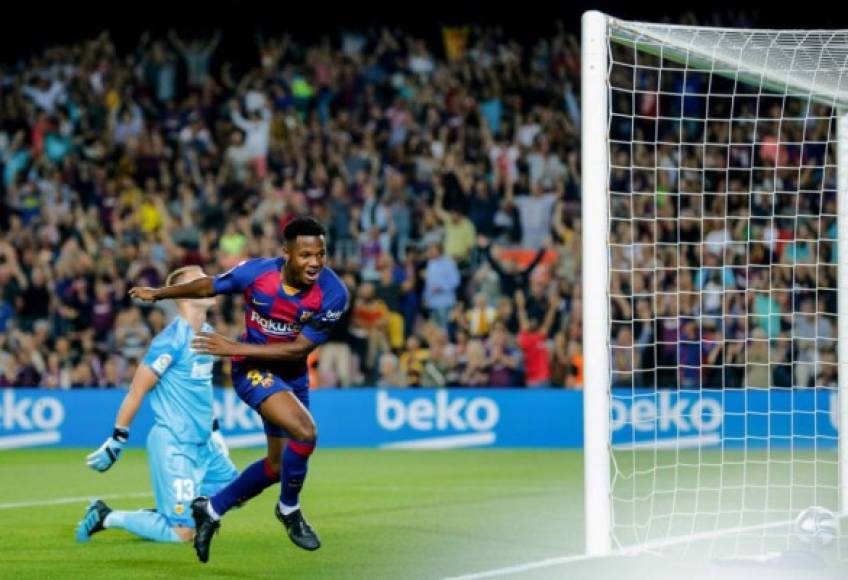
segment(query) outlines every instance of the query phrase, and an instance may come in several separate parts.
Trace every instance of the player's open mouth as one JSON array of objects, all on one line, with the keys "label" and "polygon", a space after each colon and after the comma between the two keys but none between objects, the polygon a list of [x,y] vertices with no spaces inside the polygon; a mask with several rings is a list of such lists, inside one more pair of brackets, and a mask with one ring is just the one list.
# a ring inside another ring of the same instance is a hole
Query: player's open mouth
[{"label": "player's open mouth", "polygon": [[305,280],[311,283],[316,281],[320,272],[320,269],[307,269],[304,273]]}]

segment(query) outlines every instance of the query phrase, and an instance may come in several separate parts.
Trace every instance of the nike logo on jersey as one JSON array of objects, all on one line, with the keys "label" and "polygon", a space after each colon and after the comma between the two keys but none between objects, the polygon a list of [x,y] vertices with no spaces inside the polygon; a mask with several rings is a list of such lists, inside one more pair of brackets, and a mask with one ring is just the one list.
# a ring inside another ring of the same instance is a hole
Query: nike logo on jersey
[{"label": "nike logo on jersey", "polygon": [[254,305],[259,306],[268,306],[268,303],[265,303],[257,301],[254,297],[252,300],[252,301]]}]

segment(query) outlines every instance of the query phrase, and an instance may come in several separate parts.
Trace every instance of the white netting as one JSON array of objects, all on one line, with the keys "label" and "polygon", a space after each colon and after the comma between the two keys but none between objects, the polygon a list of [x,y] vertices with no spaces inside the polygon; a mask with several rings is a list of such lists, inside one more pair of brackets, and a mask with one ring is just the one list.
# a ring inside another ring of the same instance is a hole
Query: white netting
[{"label": "white netting", "polygon": [[848,95],[848,34],[844,32],[773,32],[706,29],[612,22],[609,31],[609,219],[611,419],[613,535],[618,547],[643,546],[684,551],[708,541],[712,555],[748,555],[797,548],[798,538],[789,522],[810,505],[838,510],[836,410],[837,352],[837,203],[836,140],[839,103]]}]

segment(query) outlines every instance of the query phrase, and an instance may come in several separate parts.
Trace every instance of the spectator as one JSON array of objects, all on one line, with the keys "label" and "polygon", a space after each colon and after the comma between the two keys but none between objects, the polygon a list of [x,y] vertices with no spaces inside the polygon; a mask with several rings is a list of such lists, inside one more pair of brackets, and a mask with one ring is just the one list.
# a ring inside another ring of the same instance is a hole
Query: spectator
[{"label": "spectator", "polygon": [[379,273],[380,277],[377,285],[376,294],[386,305],[390,312],[395,312],[399,311],[402,291],[400,282],[405,274],[405,271],[396,269],[390,255],[383,255],[380,260]]},{"label": "spectator", "polygon": [[255,159],[255,152],[250,149],[245,141],[244,133],[238,130],[235,130],[230,133],[230,144],[225,151],[222,175],[226,176],[228,181],[237,185],[243,185],[247,182],[250,169],[249,165],[252,159]]},{"label": "spectator", "polygon": [[31,354],[22,344],[22,348],[17,352],[16,359],[16,365],[17,372],[14,379],[14,386],[23,387],[35,387],[39,386],[41,379],[41,375],[36,368],[33,362]]},{"label": "spectator", "polygon": [[168,34],[168,38],[176,47],[185,61],[187,69],[188,85],[194,88],[201,88],[208,82],[210,71],[211,59],[221,39],[221,32],[217,30],[209,41],[204,43],[201,39],[195,39],[188,43],[179,38],[175,31],[171,30]]},{"label": "spectator", "polygon": [[473,195],[471,199],[469,211],[469,218],[472,223],[477,234],[490,238],[495,235],[495,216],[498,210],[498,199],[495,198],[485,180],[480,179],[475,182]]},{"label": "spectator", "polygon": [[48,281],[43,268],[37,267],[32,270],[30,279],[23,290],[16,298],[17,313],[21,329],[28,332],[32,331],[35,320],[47,318],[49,315],[52,296],[48,288]]},{"label": "spectator", "polygon": [[523,270],[519,270],[513,262],[508,262],[503,265],[492,255],[492,248],[487,238],[483,236],[478,236],[477,241],[478,246],[481,250],[491,266],[498,275],[500,284],[500,293],[505,296],[513,296],[516,291],[524,289],[528,287],[531,274],[539,264],[543,258],[546,250],[544,247],[539,249],[530,264]]},{"label": "spectator", "polygon": [[5,359],[4,366],[0,370],[0,387],[14,387],[18,386],[17,382],[18,372],[18,366],[16,357],[10,356]]},{"label": "spectator", "polygon": [[403,174],[399,172],[391,172],[386,179],[387,183],[387,189],[384,197],[389,213],[391,237],[391,253],[401,261],[404,257],[413,234],[412,211],[409,202],[409,194],[406,187],[406,180]]},{"label": "spectator", "polygon": [[569,365],[566,371],[565,386],[568,388],[573,388],[582,389],[584,385],[584,379],[583,372],[584,364],[581,347],[579,343],[572,341],[567,348],[567,360]]},{"label": "spectator", "polygon": [[479,340],[473,340],[468,343],[466,359],[462,365],[458,368],[460,385],[467,387],[485,387],[490,384],[489,375],[489,365],[483,343]]},{"label": "spectator", "polygon": [[550,146],[547,139],[541,135],[535,138],[534,151],[527,156],[527,160],[529,167],[529,173],[531,188],[538,186],[539,190],[553,191],[558,184],[563,182],[566,175],[566,168],[558,156],[550,151]]},{"label": "spectator", "polygon": [[747,351],[748,351],[748,356],[745,381],[746,386],[754,388],[769,388],[771,385],[771,377],[770,368],[768,362],[769,345],[768,336],[762,328],[757,327],[753,330]]},{"label": "spectator", "polygon": [[92,307],[92,324],[95,334],[95,339],[102,344],[106,343],[113,328],[117,314],[117,302],[110,285],[105,280],[98,280],[95,284],[95,297]]},{"label": "spectator", "polygon": [[400,370],[397,356],[389,352],[380,355],[379,362],[379,377],[375,385],[380,388],[393,387],[406,387],[406,382],[403,374]]},{"label": "spectator", "polygon": [[354,349],[360,360],[361,368],[371,374],[376,368],[378,358],[381,353],[390,351],[388,339],[389,312],[385,303],[376,296],[374,286],[366,282],[359,286],[352,309],[351,318],[351,334],[354,338]]},{"label": "spectator", "polygon": [[557,191],[544,192],[542,181],[540,180],[531,184],[530,189],[531,194],[514,197],[512,187],[506,188],[506,203],[514,203],[518,210],[522,233],[521,246],[525,248],[535,249],[542,248],[546,239],[550,235],[553,222],[554,208],[558,199],[562,194],[562,181],[557,181]]},{"label": "spectator", "polygon": [[[362,358],[344,350],[344,331],[319,352],[322,385],[379,380],[381,354],[394,353],[412,385],[456,385],[479,351],[473,340],[487,337],[487,371],[492,385],[554,382],[576,388],[582,384],[580,260],[579,44],[558,28],[528,44],[480,26],[470,31],[451,64],[422,39],[381,31],[346,34],[346,51],[301,44],[289,37],[260,40],[255,62],[236,68],[220,34],[194,41],[145,34],[129,54],[118,49],[108,35],[26,56],[7,68],[0,132],[0,327],[0,381],[10,385],[19,375],[18,351],[24,343],[32,354],[27,365],[50,387],[126,385],[148,340],[167,317],[155,309],[135,313],[125,294],[127,285],[160,285],[167,269],[191,262],[217,273],[245,258],[277,252],[283,226],[298,213],[311,213],[329,225],[330,267],[377,286],[372,303],[386,302],[390,321],[375,342],[351,313],[352,341]],[[833,382],[827,365],[836,336],[836,186],[833,172],[822,171],[833,126],[827,106],[812,104],[804,124],[782,126],[779,143],[767,129],[757,148],[753,124],[728,126],[726,105],[716,102],[707,121],[676,124],[657,118],[675,83],[654,96],[652,70],[615,65],[609,71],[614,86],[639,86],[636,103],[611,102],[613,135],[627,135],[632,145],[610,150],[611,282],[615,349],[633,353],[614,362],[633,386],[668,387],[693,384],[698,374],[706,387],[745,387],[748,369],[760,384],[811,386]],[[519,290],[527,297],[523,309],[532,329],[554,312],[547,339],[536,340],[510,299]],[[498,247],[514,242],[537,251],[528,267],[518,268]],[[228,297],[219,329],[235,336],[242,297]],[[699,103],[691,91],[705,81],[697,75],[677,88],[686,93],[682,113]],[[796,118],[798,99],[788,99],[768,114]],[[739,95],[735,107],[753,116],[756,97]],[[186,84],[177,82],[177,61],[186,64]],[[226,360],[214,374],[228,384]],[[808,169],[777,171],[786,164]]]},{"label": "spectator", "polygon": [[512,387],[519,386],[524,378],[519,376],[519,369],[522,361],[519,352],[509,344],[509,333],[504,323],[499,321],[495,323],[489,339],[488,349],[489,361],[489,385],[493,387]]},{"label": "spectator", "polygon": [[539,323],[538,319],[528,317],[526,309],[526,299],[523,292],[518,290],[515,297],[520,327],[520,331],[518,335],[518,342],[523,352],[526,371],[526,383],[528,387],[550,386],[550,378],[549,355],[545,342],[555,319],[556,308],[552,297],[543,321]]},{"label": "spectator", "polygon": [[569,355],[566,335],[564,331],[560,330],[554,337],[550,368],[552,385],[558,387],[567,387],[567,378],[571,371],[571,363]]},{"label": "spectator", "polygon": [[[149,328],[144,322],[138,307],[133,306],[118,314],[116,325],[117,329],[115,334],[116,346],[123,355],[129,359],[140,360],[147,348],[151,335]],[[76,377],[81,377],[84,373],[75,369]]]},{"label": "spectator", "polygon": [[447,328],[449,313],[456,303],[456,290],[460,282],[459,272],[455,262],[451,257],[442,254],[439,244],[434,244],[429,247],[425,276],[424,302],[437,325],[444,329]]},{"label": "spectator", "polygon": [[612,384],[613,388],[632,389],[634,386],[633,380],[634,368],[634,354],[633,349],[632,334],[629,328],[624,326],[619,329],[612,347],[611,365],[613,377]]},{"label": "spectator", "polygon": [[250,112],[248,118],[242,116],[237,101],[230,101],[230,112],[232,121],[246,135],[244,144],[245,154],[255,165],[258,178],[263,178],[265,174],[267,157],[269,146],[271,119],[271,113],[267,106],[262,106]]},{"label": "spectator", "polygon": [[358,224],[360,235],[376,231],[374,238],[378,241],[381,252],[388,252],[390,245],[391,211],[383,201],[378,199],[376,190],[371,180],[366,180],[362,186],[363,203]]},{"label": "spectator", "polygon": [[59,357],[56,353],[49,353],[47,361],[47,367],[41,382],[41,386],[51,389],[66,389],[70,387],[71,381],[70,373],[69,369],[61,364]]},{"label": "spectator", "polygon": [[497,317],[496,309],[488,305],[486,294],[479,293],[474,296],[474,306],[466,312],[466,318],[465,322],[471,335],[476,338],[484,338],[488,336],[491,330],[493,324]]},{"label": "spectator", "polygon": [[414,335],[410,335],[406,340],[404,349],[400,357],[400,370],[403,374],[407,385],[411,387],[418,387],[422,386],[422,378],[425,364],[429,358],[429,353],[428,349],[422,347],[419,338]]},{"label": "spectator", "polygon": [[437,324],[433,323],[426,332],[427,340],[429,347],[429,358],[424,364],[422,379],[422,385],[427,386],[444,387],[458,384],[458,374],[453,350],[448,338],[447,332]]},{"label": "spectator", "polygon": [[328,206],[331,216],[331,223],[328,229],[330,250],[336,261],[341,264],[347,264],[350,259],[355,257],[354,223],[352,219],[353,203],[349,196],[343,178],[337,177],[332,181]]},{"label": "spectator", "polygon": [[237,226],[233,221],[229,221],[225,228],[224,235],[220,238],[219,247],[221,254],[221,263],[224,268],[228,269],[235,266],[246,258],[247,242],[246,236],[241,232],[237,230]]},{"label": "spectator", "polygon": [[458,207],[453,207],[446,211],[442,206],[444,202],[444,187],[437,182],[436,191],[435,210],[444,227],[444,253],[456,262],[462,264],[467,264],[475,239],[475,231],[474,224],[462,214],[462,209]]}]

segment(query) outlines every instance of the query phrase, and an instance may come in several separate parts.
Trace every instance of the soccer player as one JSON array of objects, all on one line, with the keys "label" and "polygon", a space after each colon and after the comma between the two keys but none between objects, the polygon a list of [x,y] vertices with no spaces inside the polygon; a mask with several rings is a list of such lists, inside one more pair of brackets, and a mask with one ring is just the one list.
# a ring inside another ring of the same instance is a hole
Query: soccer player
[{"label": "soccer player", "polygon": [[[208,354],[194,352],[189,345],[197,332],[213,330],[206,320],[207,310],[216,304],[214,297],[201,300],[177,300],[178,316],[154,338],[143,361],[134,375],[130,388],[118,412],[113,435],[98,449],[87,456],[87,466],[101,472],[108,470],[118,459],[129,437],[130,426],[148,392],[156,420],[146,439],[157,510],[114,511],[99,499],[92,502],[76,530],[77,541],[86,542],[94,534],[106,528],[120,528],[145,538],[161,542],[178,542],[191,540],[194,535],[194,521],[189,512],[191,500],[199,493],[215,493],[238,477],[238,471],[229,458],[221,434],[213,431],[213,413],[212,370],[214,358]],[[174,270],[167,278],[166,284],[188,283],[205,277],[203,270],[195,265]]]},{"label": "soccer player", "polygon": [[309,388],[306,360],[311,351],[328,339],[332,326],[340,319],[348,304],[348,290],[332,269],[325,268],[326,248],[324,229],[315,219],[299,216],[285,227],[282,257],[247,260],[219,276],[200,278],[188,283],[162,288],[132,288],[129,295],[148,301],[175,298],[203,298],[225,293],[243,293],[245,300],[245,332],[238,342],[214,333],[199,333],[191,344],[200,353],[233,357],[233,384],[241,399],[261,415],[267,439],[267,457],[251,465],[232,483],[210,498],[198,497],[191,505],[197,531],[193,545],[201,562],[208,561],[211,538],[220,525],[220,519],[229,509],[257,495],[279,480],[282,490],[274,513],[284,525],[291,540],[302,549],[313,550],[320,548],[320,538],[304,518],[299,505],[299,495],[306,477],[308,460],[316,445],[317,430],[309,409]]}]

